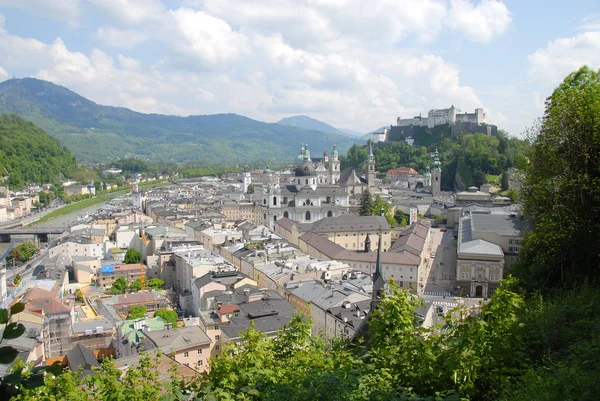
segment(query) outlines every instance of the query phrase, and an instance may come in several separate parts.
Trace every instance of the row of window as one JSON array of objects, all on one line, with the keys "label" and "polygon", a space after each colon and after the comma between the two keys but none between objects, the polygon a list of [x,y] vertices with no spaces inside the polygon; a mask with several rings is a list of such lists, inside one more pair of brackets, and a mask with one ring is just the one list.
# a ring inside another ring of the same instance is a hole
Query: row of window
[{"label": "row of window", "polygon": [[[470,273],[468,272],[461,272],[460,277],[463,280],[469,280],[470,278]],[[489,280],[492,281],[497,281],[500,279],[499,274],[489,274]]]}]

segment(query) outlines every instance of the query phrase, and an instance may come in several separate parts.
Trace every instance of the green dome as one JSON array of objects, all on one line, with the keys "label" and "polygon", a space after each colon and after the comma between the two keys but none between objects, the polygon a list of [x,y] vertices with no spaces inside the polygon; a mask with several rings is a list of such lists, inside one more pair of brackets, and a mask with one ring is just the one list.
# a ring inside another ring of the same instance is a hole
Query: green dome
[{"label": "green dome", "polygon": [[338,151],[335,143],[333,147],[332,154],[334,156],[338,156],[338,154],[339,156]]}]

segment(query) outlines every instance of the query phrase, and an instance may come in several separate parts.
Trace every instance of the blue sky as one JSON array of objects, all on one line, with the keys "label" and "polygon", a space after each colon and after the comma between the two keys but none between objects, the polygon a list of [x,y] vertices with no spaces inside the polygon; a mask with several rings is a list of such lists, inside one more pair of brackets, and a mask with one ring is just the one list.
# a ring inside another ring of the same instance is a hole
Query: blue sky
[{"label": "blue sky", "polygon": [[231,112],[270,122],[295,114],[306,114],[338,127],[363,132],[394,123],[398,116],[405,118],[453,104],[466,112],[482,106],[488,113],[488,121],[518,136],[543,113],[543,101],[566,74],[585,64],[600,68],[600,2],[592,1],[406,0],[359,1],[341,0],[207,0],[168,1],[152,0],[0,0],[0,78],[33,76],[63,85],[98,103],[126,107],[139,111],[181,115]]}]

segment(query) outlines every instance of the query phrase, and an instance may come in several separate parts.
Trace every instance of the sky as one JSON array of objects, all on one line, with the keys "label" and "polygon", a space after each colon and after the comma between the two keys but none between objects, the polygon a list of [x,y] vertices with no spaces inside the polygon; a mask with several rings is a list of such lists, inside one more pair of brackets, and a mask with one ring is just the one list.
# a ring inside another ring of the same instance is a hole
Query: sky
[{"label": "sky", "polygon": [[543,114],[544,100],[566,75],[585,64],[600,69],[600,1],[512,0],[182,0],[0,0],[0,81],[14,77],[35,77],[62,85],[100,104],[126,107],[141,112],[183,115],[198,114],[235,113],[271,123],[287,116],[304,114],[338,127],[365,133],[395,122],[397,117],[409,118],[434,108],[454,107],[470,112],[479,107],[486,109],[489,122],[519,137]]}]

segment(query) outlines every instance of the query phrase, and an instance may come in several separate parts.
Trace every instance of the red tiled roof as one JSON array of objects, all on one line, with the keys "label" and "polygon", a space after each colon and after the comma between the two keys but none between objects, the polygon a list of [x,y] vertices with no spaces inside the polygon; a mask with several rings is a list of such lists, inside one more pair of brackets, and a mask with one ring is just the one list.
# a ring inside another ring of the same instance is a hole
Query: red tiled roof
[{"label": "red tiled roof", "polygon": [[228,314],[239,311],[239,309],[238,305],[230,304],[220,305],[219,310],[220,314]]}]

